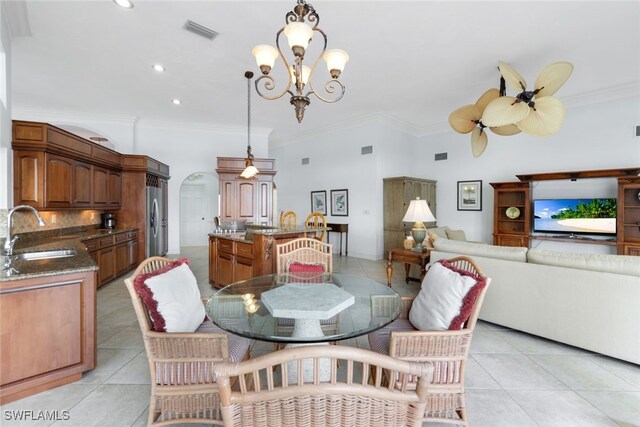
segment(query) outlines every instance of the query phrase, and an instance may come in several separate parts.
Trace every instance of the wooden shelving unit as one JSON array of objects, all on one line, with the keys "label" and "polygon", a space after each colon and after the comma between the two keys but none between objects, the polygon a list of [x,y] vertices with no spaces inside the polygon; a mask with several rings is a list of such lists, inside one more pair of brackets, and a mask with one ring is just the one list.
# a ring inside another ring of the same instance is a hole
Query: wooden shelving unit
[{"label": "wooden shelving unit", "polygon": [[623,255],[631,255],[640,256],[640,177],[637,176],[633,177],[624,177],[618,178],[618,205],[617,228],[618,254]]},{"label": "wooden shelving unit", "polygon": [[[494,188],[494,223],[493,244],[503,246],[519,246],[528,247],[529,243],[531,228],[531,213],[530,186],[529,182],[507,182],[503,183],[493,183],[489,184]],[[506,210],[511,207],[517,207],[520,211],[520,216],[514,219],[507,217]]]}]

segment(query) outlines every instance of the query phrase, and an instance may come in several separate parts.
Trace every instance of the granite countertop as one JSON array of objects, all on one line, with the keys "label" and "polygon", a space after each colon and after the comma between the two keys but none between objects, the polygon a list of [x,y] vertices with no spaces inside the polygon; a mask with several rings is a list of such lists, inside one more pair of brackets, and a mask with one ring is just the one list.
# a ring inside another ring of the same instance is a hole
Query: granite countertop
[{"label": "granite countertop", "polygon": [[0,262],[2,266],[10,265],[13,270],[3,268],[0,272],[0,281],[8,281],[88,271],[97,271],[98,267],[89,254],[82,241],[137,230],[133,228],[107,229],[87,228],[78,230],[71,230],[63,235],[61,230],[53,230],[41,233],[39,238],[37,233],[27,233],[15,242],[14,253],[16,254],[49,250],[68,249],[75,249],[76,255],[68,257],[37,260],[18,260],[14,257],[0,256]]},{"label": "granite countertop", "polygon": [[324,231],[330,231],[331,227],[321,227],[315,228],[311,227],[297,226],[299,227],[275,228],[276,227],[261,229],[247,229],[247,232],[225,233],[209,233],[209,236],[223,239],[248,243],[254,243],[250,236],[253,234],[269,235],[273,236],[276,235],[297,234],[309,232]]}]

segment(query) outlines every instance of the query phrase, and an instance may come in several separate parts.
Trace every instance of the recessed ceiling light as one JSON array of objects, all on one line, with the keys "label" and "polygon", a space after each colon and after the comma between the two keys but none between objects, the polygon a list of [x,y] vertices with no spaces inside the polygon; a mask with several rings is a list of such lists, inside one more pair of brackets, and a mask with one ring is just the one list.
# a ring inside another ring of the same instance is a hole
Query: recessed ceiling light
[{"label": "recessed ceiling light", "polygon": [[181,103],[182,102],[178,99],[174,99],[173,98],[172,103],[176,105],[180,105]]},{"label": "recessed ceiling light", "polygon": [[155,64],[151,67],[156,71],[160,72],[164,72],[166,70],[164,66],[160,64]]},{"label": "recessed ceiling light", "polygon": [[133,1],[129,0],[113,0],[113,2],[117,4],[119,6],[125,8],[130,9],[134,7],[134,5]]}]

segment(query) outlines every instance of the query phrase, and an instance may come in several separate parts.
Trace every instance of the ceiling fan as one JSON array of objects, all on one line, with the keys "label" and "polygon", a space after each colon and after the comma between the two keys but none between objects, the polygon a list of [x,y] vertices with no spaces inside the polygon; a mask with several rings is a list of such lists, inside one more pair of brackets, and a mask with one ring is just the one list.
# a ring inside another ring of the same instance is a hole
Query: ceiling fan
[{"label": "ceiling fan", "polygon": [[[479,97],[475,104],[466,105],[452,112],[449,116],[449,123],[455,131],[464,134],[471,132],[471,145],[473,156],[478,157],[483,153],[486,148],[488,142],[488,138],[485,129],[488,126],[483,122],[482,118],[486,108],[490,103],[500,97],[500,93],[498,89],[492,88]],[[511,123],[503,126],[498,126],[488,127],[496,134],[505,136],[512,135],[519,133],[520,129]]]},{"label": "ceiling fan", "polygon": [[[552,96],[567,80],[573,71],[573,65],[568,62],[557,62],[545,67],[536,80],[535,89],[531,91],[526,90],[527,84],[520,74],[507,63],[499,62],[498,67],[501,74],[501,89],[488,89],[474,104],[461,107],[450,114],[449,123],[456,132],[463,133],[471,133],[472,152],[475,157],[479,157],[486,148],[488,140],[485,128],[489,127],[494,133],[505,136],[513,135],[522,131],[533,136],[548,136],[558,132],[564,120],[564,106],[560,100]],[[515,97],[506,95],[505,82],[512,88],[520,92]]]}]

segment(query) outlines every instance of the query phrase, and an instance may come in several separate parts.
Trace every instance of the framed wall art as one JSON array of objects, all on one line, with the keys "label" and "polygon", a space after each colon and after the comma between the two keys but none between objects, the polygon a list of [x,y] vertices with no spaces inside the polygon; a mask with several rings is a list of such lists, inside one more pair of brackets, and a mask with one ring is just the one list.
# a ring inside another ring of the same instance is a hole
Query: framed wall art
[{"label": "framed wall art", "polygon": [[348,216],[348,189],[341,189],[339,190],[331,190],[330,194],[331,196],[331,216]]},{"label": "framed wall art", "polygon": [[327,215],[326,198],[326,191],[325,190],[321,191],[311,191],[311,212],[318,212],[324,214],[322,215]]},{"label": "framed wall art", "polygon": [[482,180],[476,181],[457,181],[457,211],[482,211]]}]

